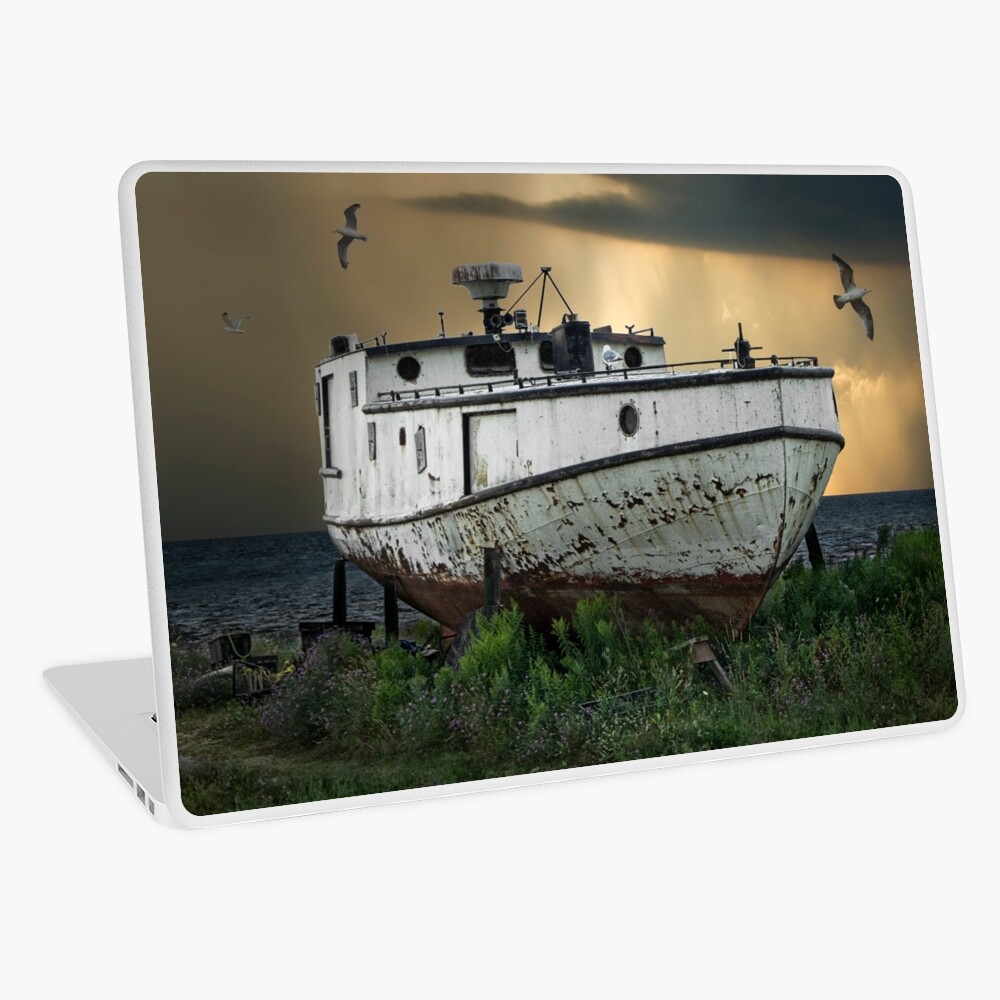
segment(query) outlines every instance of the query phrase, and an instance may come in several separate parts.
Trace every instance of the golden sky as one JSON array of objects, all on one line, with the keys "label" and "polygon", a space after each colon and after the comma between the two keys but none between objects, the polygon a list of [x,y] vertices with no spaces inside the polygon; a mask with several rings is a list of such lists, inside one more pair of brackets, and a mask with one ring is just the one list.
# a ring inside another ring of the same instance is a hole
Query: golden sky
[{"label": "golden sky", "polygon": [[[521,264],[526,285],[513,286],[508,305],[545,264],[575,312],[595,325],[653,327],[665,340],[668,361],[716,358],[736,337],[738,321],[762,355],[814,355],[837,371],[835,385],[846,448],[838,460],[827,494],[930,488],[932,478],[900,186],[885,176],[674,175],[150,172],[137,181],[136,195],[163,539],[322,530],[321,454],[313,400],[313,366],[328,353],[330,337],[354,331],[363,339],[388,331],[390,342],[435,337],[442,307],[449,335],[479,329],[479,316],[465,289],[450,284],[452,266],[494,260]],[[875,317],[875,341],[869,342],[852,308],[837,311],[831,297],[842,289],[831,251],[850,262]],[[338,265],[336,228],[344,224],[343,209],[359,201],[358,227],[370,240],[352,244],[348,271]],[[251,317],[243,334],[222,333],[222,311]],[[542,327],[557,324],[564,307],[549,290]],[[534,322],[538,307],[534,289],[525,303]]]}]

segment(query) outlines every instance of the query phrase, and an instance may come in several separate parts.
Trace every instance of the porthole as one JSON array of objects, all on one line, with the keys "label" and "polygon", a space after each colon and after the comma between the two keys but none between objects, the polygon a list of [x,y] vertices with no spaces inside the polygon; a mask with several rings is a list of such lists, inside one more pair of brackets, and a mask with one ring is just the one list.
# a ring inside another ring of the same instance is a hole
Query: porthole
[{"label": "porthole", "polygon": [[397,365],[397,373],[399,377],[406,381],[415,381],[421,373],[421,366],[419,361],[415,357],[407,355],[400,359]]},{"label": "porthole", "polygon": [[624,351],[624,359],[625,365],[629,368],[634,368],[642,366],[642,352],[638,347],[630,346]]},{"label": "porthole", "polygon": [[633,436],[637,431],[639,424],[639,416],[636,408],[632,404],[627,404],[621,407],[618,420],[620,428],[626,436]]}]

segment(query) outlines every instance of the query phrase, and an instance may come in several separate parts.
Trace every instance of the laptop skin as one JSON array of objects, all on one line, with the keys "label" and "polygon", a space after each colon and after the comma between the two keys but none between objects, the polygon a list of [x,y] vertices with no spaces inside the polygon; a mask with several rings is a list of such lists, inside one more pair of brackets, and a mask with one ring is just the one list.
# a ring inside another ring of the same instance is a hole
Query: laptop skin
[{"label": "laptop skin", "polygon": [[168,164],[139,164],[123,178],[121,197],[164,781],[171,815],[188,825],[279,815],[941,727],[959,716],[961,690],[910,194],[893,170]]}]

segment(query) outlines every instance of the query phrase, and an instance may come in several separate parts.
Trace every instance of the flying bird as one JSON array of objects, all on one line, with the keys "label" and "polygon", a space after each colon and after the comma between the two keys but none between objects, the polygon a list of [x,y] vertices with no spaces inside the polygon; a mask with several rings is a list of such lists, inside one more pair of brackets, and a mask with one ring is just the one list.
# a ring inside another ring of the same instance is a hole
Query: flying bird
[{"label": "flying bird", "polygon": [[235,320],[229,317],[228,312],[222,312],[222,319],[225,325],[222,331],[233,333],[242,333],[246,332],[243,328],[242,324],[251,318],[250,316],[245,316]]},{"label": "flying bird", "polygon": [[333,232],[341,234],[342,238],[338,242],[338,254],[341,265],[345,270],[348,266],[347,252],[350,245],[356,238],[366,242],[368,237],[357,231],[356,211],[362,206],[357,202],[344,210],[346,225],[333,231]]},{"label": "flying bird", "polygon": [[855,285],[852,268],[842,259],[833,253],[830,258],[838,265],[844,289],[843,295],[833,295],[833,301],[838,309],[842,309],[846,304],[850,303],[864,325],[869,341],[874,339],[874,327],[872,314],[870,309],[862,298],[872,290],[868,288],[859,288]]},{"label": "flying bird", "polygon": [[622,361],[622,356],[613,350],[609,345],[605,345],[602,352],[602,360],[609,371],[611,366],[621,361]]}]

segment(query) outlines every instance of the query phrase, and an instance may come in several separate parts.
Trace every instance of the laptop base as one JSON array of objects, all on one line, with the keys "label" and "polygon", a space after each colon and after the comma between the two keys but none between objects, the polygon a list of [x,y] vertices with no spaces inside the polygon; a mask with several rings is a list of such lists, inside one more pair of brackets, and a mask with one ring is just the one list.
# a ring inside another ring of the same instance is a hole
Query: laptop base
[{"label": "laptop base", "polygon": [[152,659],[105,662],[54,667],[44,671],[44,677],[76,716],[149,813],[164,822],[170,822],[164,799],[159,742],[155,712],[154,678]]}]

